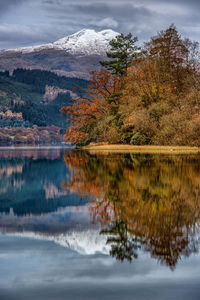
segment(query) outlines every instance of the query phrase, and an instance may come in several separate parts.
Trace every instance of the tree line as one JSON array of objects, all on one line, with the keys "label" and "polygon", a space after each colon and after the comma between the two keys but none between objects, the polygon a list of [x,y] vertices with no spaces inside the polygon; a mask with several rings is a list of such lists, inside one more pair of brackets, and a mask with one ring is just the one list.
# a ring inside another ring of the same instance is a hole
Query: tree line
[{"label": "tree line", "polygon": [[32,85],[33,91],[42,94],[44,94],[46,85],[58,87],[62,89],[68,89],[72,90],[77,88],[77,86],[80,86],[82,90],[83,89],[88,87],[88,81],[83,79],[66,77],[64,76],[59,76],[56,74],[50,71],[41,70],[37,69],[31,70],[18,68],[13,71],[13,73],[12,78],[19,82],[21,82],[27,84]]},{"label": "tree line", "polygon": [[54,145],[60,145],[62,141],[62,136],[60,128],[53,125],[51,126],[39,127],[35,125],[34,124],[33,128],[22,127],[16,128],[0,128],[0,145]]}]

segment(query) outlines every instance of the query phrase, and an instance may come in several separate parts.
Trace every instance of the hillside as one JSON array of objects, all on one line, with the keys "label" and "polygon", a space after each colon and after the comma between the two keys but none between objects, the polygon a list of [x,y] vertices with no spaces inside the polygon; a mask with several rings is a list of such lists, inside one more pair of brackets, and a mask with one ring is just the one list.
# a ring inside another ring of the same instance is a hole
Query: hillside
[{"label": "hillside", "polygon": [[86,89],[89,82],[81,79],[61,77],[48,71],[34,70],[33,71],[29,70],[18,69],[14,71],[11,77],[8,72],[0,72],[0,108],[1,112],[0,117],[0,127],[22,127],[20,126],[31,127],[34,125],[41,126],[48,126],[55,125],[63,128],[66,127],[66,123],[65,118],[61,115],[59,111],[62,106],[67,104],[71,105],[79,95],[81,95]]}]

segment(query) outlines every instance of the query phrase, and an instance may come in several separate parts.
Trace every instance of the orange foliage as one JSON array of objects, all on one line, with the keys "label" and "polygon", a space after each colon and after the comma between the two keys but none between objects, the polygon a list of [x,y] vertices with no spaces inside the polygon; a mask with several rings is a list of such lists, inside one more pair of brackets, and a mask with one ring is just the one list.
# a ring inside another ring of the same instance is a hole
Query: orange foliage
[{"label": "orange foliage", "polygon": [[82,98],[78,100],[72,106],[64,107],[60,111],[70,118],[70,126],[66,131],[64,137],[64,142],[70,142],[73,144],[79,144],[84,143],[87,138],[89,134],[87,130],[88,126],[97,124],[99,119],[110,111],[110,108],[108,104],[108,99],[117,88],[117,78],[108,71],[102,68],[99,72],[95,71],[91,72],[91,83],[89,87],[88,94],[88,98]]}]

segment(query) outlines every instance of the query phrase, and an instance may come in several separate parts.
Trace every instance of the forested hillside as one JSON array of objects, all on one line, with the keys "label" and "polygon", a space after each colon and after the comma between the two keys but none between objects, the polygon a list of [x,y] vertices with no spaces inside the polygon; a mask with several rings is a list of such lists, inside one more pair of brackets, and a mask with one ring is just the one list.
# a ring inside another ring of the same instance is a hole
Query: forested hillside
[{"label": "forested hillside", "polygon": [[88,81],[82,79],[62,77],[48,71],[34,70],[16,69],[11,76],[8,71],[4,72],[0,72],[0,127],[22,127],[20,126],[31,127],[34,125],[41,126],[48,126],[55,125],[64,128],[66,127],[66,122],[64,117],[58,112],[63,105],[72,105],[75,99],[81,96],[83,96],[88,85]]}]

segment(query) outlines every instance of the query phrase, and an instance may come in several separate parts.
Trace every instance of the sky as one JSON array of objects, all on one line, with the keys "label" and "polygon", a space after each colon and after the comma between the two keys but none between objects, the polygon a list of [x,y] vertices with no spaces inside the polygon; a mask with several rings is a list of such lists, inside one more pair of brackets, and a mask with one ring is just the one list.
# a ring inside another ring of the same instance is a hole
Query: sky
[{"label": "sky", "polygon": [[55,41],[63,37],[74,33],[82,29],[87,28],[98,30],[111,29],[121,33],[127,33],[131,32],[133,35],[138,37],[141,43],[147,40],[161,30],[165,29],[173,23],[176,25],[181,34],[194,40],[200,41],[200,20],[199,16],[200,8],[200,0],[0,0],[0,49],[12,48],[43,44]]}]

